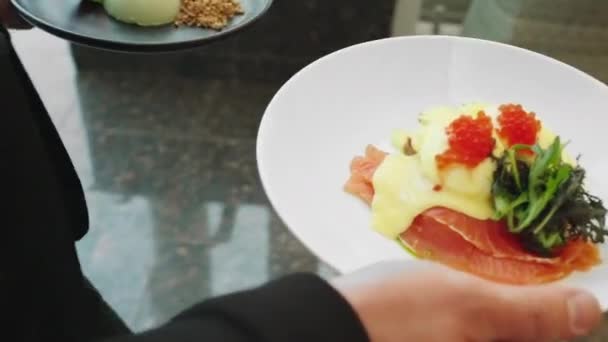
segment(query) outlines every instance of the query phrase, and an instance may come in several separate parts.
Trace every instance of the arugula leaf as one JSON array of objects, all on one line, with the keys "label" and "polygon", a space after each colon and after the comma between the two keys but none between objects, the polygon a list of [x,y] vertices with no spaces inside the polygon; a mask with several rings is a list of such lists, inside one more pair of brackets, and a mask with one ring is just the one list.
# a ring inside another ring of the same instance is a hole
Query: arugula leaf
[{"label": "arugula leaf", "polygon": [[[515,160],[516,151],[523,149],[530,149],[530,146],[521,145],[517,145],[510,149],[506,153],[512,176],[516,184],[517,188],[515,192],[512,196],[520,200],[511,205],[511,211],[522,205],[528,204],[524,214],[520,211],[517,216],[518,225],[510,224],[510,230],[517,233],[522,231],[530,225],[541,213],[555,194],[560,186],[568,177],[571,169],[565,164],[560,165],[561,161],[562,146],[558,137],[551,146],[546,151],[537,146],[533,146],[532,149],[536,154],[536,158],[529,168],[527,183],[529,183],[524,190],[518,168],[511,165],[517,165],[518,160]],[[521,196],[527,192],[527,198]],[[503,195],[501,199],[503,202],[505,196]],[[502,203],[500,210],[504,210]],[[520,196],[516,196],[518,191]]]},{"label": "arugula leaf", "polygon": [[[548,256],[555,250],[570,240],[579,238],[594,242],[604,242],[608,236],[608,231],[605,226],[606,211],[601,200],[587,193],[583,185],[585,171],[580,167],[574,167],[561,160],[564,147],[558,136],[546,150],[537,145],[515,145],[508,149],[501,158],[497,159],[497,168],[495,172],[492,193],[496,219],[505,219],[511,232],[520,235],[522,241],[529,249]],[[533,151],[536,157],[529,159],[519,156],[517,152],[524,149]]]}]

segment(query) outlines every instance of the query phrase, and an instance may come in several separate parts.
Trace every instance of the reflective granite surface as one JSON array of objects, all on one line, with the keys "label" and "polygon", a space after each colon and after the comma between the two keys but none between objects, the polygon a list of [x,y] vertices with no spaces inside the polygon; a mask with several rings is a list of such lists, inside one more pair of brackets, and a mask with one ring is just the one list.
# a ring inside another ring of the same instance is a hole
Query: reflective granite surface
[{"label": "reflective granite surface", "polygon": [[[162,322],[186,307],[208,297],[252,286],[294,271],[313,271],[329,277],[335,273],[311,255],[286,229],[269,206],[258,179],[255,161],[255,138],[259,121],[268,102],[281,85],[280,81],[246,80],[236,77],[207,79],[181,72],[82,69],[77,72],[67,44],[37,30],[15,33],[14,41],[73,159],[86,191],[91,218],[91,231],[78,246],[85,272],[132,328],[140,331]],[[608,332],[604,329],[592,341],[601,341]]]},{"label": "reflective granite surface", "polygon": [[67,44],[36,30],[14,33],[14,41],[65,143],[85,187],[91,218],[91,231],[78,246],[85,272],[132,328],[139,330],[151,327],[204,298],[256,285],[290,272],[309,271],[330,275],[332,271],[318,262],[286,229],[269,206],[259,181],[255,161],[255,139],[261,114],[280,84],[239,80],[208,80],[167,73],[76,71]]}]

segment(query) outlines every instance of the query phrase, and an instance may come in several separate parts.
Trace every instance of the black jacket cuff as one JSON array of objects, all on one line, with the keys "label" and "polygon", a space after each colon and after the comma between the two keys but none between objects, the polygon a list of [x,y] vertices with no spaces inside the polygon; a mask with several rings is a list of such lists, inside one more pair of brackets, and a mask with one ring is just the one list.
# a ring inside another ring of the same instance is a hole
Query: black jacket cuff
[{"label": "black jacket cuff", "polygon": [[234,326],[238,326],[248,336],[255,336],[255,340],[270,342],[320,342],[324,341],[333,342],[343,341],[348,342],[369,342],[368,336],[361,322],[348,302],[330,285],[318,276],[306,274],[296,274],[268,284],[262,287],[237,294],[216,298],[199,305],[177,317],[175,320],[201,318],[219,315]]}]

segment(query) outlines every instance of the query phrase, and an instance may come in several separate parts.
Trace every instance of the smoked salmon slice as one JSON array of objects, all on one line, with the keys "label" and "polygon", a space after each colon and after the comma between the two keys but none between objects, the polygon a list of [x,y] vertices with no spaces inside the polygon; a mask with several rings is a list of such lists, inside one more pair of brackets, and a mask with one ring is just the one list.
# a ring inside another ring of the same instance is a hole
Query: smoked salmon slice
[{"label": "smoked salmon slice", "polygon": [[[490,280],[514,284],[530,284],[550,282],[565,277],[575,270],[585,271],[600,262],[599,251],[594,245],[583,241],[574,241],[565,246],[557,258],[542,258],[526,251],[515,235],[509,233],[504,223],[490,220],[479,220],[446,208],[432,208],[419,215],[409,229],[405,229],[400,238],[421,257],[439,262],[460,270],[468,272]],[[351,175],[345,186],[345,191],[359,197],[369,204],[373,201],[374,191],[372,179],[375,171],[387,154],[371,145],[366,148],[364,156],[355,157],[351,164]]]},{"label": "smoked salmon slice", "polygon": [[457,214],[452,210],[444,208],[433,208],[421,214],[430,218],[447,227],[457,233],[464,239],[482,251],[496,258],[506,258],[550,264],[560,264],[560,258],[548,258],[535,256],[525,250],[515,235],[510,233],[505,223],[501,221],[485,220],[484,221],[475,219],[463,214]]},{"label": "smoked salmon slice", "polygon": [[420,215],[415,220],[412,226],[401,235],[401,239],[419,255],[423,258],[440,262],[459,270],[471,273],[487,279],[512,284],[532,284],[548,282],[559,279],[569,274],[571,270],[555,265],[524,261],[513,259],[497,258],[485,253],[463,238],[459,234],[427,215]]},{"label": "smoked salmon slice", "polygon": [[365,156],[358,156],[353,159],[350,166],[351,176],[345,186],[346,191],[363,199],[368,203],[371,203],[374,193],[373,185],[372,181],[373,175],[378,166],[382,163],[387,154],[371,145],[366,148]]}]

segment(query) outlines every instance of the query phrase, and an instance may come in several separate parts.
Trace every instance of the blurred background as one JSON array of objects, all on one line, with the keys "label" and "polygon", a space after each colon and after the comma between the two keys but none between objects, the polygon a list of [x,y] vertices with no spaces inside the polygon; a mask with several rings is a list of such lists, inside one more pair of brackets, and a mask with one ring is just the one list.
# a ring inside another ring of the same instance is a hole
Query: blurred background
[{"label": "blurred background", "polygon": [[[328,53],[353,44],[389,36],[425,34],[461,35],[498,41],[524,47],[572,64],[601,80],[608,80],[608,2],[599,0],[277,0],[268,15],[254,27],[231,38],[194,51],[156,55],[127,55],[71,45],[38,30],[13,32],[14,42],[70,153],[85,188],[91,219],[91,231],[78,246],[85,272],[132,328],[141,331],[163,322],[176,313],[205,298],[253,286],[291,272],[310,271],[329,277],[336,273],[324,265],[292,236],[270,207],[259,181],[255,161],[255,142],[258,125],[268,102],[286,80],[305,65]],[[608,327],[585,341],[608,341]]]}]

